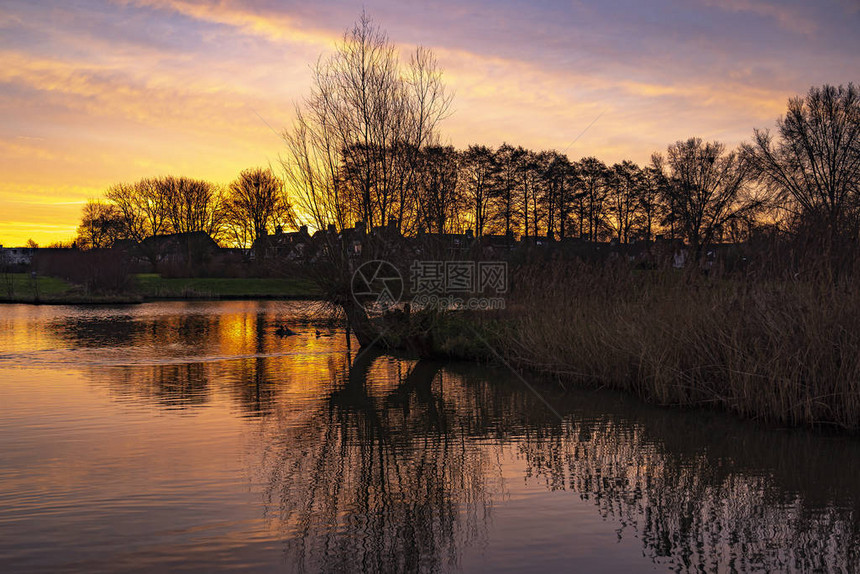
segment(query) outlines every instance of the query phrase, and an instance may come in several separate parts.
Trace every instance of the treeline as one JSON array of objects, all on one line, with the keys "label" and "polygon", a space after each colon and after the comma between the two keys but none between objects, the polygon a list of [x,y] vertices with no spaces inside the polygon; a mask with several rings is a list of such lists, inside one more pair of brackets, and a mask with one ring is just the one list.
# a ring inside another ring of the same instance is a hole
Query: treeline
[{"label": "treeline", "polygon": [[[722,144],[710,143],[694,138],[671,145],[666,156],[655,154],[651,164],[643,167],[629,160],[609,165],[594,157],[573,161],[557,151],[535,151],[505,144],[495,149],[477,144],[461,152],[451,147],[428,147],[417,155],[422,160],[416,171],[414,205],[398,223],[405,232],[461,232],[471,228],[476,236],[509,233],[520,237],[587,238],[594,240],[616,240],[625,243],[640,239],[653,239],[656,233],[686,239],[695,244],[725,237],[740,238],[752,227],[763,201],[753,194],[745,179],[747,170],[740,160],[738,151],[727,152]],[[697,181],[709,182],[698,198],[693,198],[691,192]]]},{"label": "treeline", "polygon": [[[294,200],[319,228],[332,223],[341,228],[360,220],[379,226],[393,221],[403,233],[474,231],[475,235],[509,233],[523,237],[572,237],[629,242],[661,235],[686,241],[694,250],[715,242],[745,240],[757,229],[802,238],[829,252],[843,250],[857,241],[860,230],[860,101],[857,88],[852,85],[813,87],[806,96],[790,99],[786,115],[778,120],[776,132],[755,129],[753,141],[729,150],[721,143],[692,138],[669,145],[665,152],[653,154],[647,166],[626,160],[609,166],[593,156],[574,161],[558,151],[535,151],[505,144],[495,149],[475,144],[462,151],[449,146],[430,145],[413,150],[374,147],[375,155],[369,154],[367,144],[341,148],[334,162],[339,168],[330,174],[310,173],[298,154],[286,165],[289,178],[296,183]],[[407,182],[392,186],[392,173]],[[317,185],[301,185],[303,180]]]},{"label": "treeline", "polygon": [[476,145],[462,151],[439,145],[438,122],[446,116],[450,102],[433,55],[420,47],[405,65],[386,35],[363,16],[345,36],[334,54],[316,65],[311,93],[297,108],[297,121],[285,134],[288,152],[283,163],[297,213],[321,230],[330,224],[343,229],[360,220],[370,227],[393,224],[403,233],[473,231],[478,236],[488,233],[511,233],[523,236],[581,237],[596,240],[615,238],[622,242],[652,238],[657,233],[684,240],[697,251],[710,242],[745,239],[758,226],[806,238],[828,253],[841,252],[857,241],[860,225],[860,101],[854,85],[813,87],[805,97],[792,98],[774,133],[756,129],[752,142],[730,151],[721,143],[692,138],[669,145],[664,153],[655,153],[646,167],[626,160],[610,166],[591,156],[574,162],[560,152],[537,152],[505,144],[496,149]]},{"label": "treeline", "polygon": [[102,200],[85,205],[79,236],[81,247],[106,247],[121,239],[139,240],[157,234],[204,231],[223,244],[246,246],[280,226],[307,224],[314,229],[345,229],[363,221],[366,227],[393,226],[406,235],[473,231],[476,237],[492,234],[628,242],[662,236],[686,241],[698,256],[709,243],[742,241],[761,229],[804,243],[831,258],[849,253],[860,237],[860,96],[855,85],[813,87],[805,96],[792,98],[775,131],[755,130],[752,141],[735,149],[697,138],[678,141],[643,166],[627,160],[609,166],[593,156],[574,161],[558,151],[535,151],[504,144],[497,148],[474,144],[463,151],[441,144],[437,126],[448,114],[451,99],[442,81],[442,73],[430,51],[422,47],[403,59],[385,34],[364,15],[344,37],[332,56],[317,63],[310,95],[297,106],[295,124],[284,132],[283,180],[268,169],[248,169],[226,188],[183,177],[164,177],[113,186]]},{"label": "treeline", "polygon": [[108,189],[103,200],[92,200],[85,204],[75,244],[84,249],[110,247],[122,240],[141,241],[151,236],[178,233],[204,232],[221,243],[248,247],[259,235],[273,232],[277,227],[292,224],[293,218],[283,181],[269,169],[255,168],[242,171],[237,179],[225,187],[197,179],[170,176],[142,179],[132,183],[117,184]]}]

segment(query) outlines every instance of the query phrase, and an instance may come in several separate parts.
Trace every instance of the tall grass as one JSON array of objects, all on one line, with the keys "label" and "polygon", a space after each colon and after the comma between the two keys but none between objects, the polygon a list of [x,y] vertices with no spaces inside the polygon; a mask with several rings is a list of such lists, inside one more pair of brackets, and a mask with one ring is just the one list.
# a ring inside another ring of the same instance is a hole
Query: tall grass
[{"label": "tall grass", "polygon": [[851,283],[836,285],[823,281],[716,279],[670,271],[633,271],[623,266],[591,267],[573,262],[521,269],[510,305],[510,322],[499,340],[509,357],[518,364],[557,375],[562,379],[626,389],[649,401],[667,405],[713,405],[749,417],[779,424],[810,426],[832,425],[851,430],[860,430],[860,287]]}]

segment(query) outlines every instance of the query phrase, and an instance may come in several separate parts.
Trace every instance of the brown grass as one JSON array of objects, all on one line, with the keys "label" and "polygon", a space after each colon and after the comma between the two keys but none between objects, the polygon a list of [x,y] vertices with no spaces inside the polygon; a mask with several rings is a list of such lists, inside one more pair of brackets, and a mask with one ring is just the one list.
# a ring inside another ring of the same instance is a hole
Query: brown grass
[{"label": "brown grass", "polygon": [[832,425],[849,430],[860,430],[860,290],[857,285],[780,280],[712,279],[669,271],[636,272],[622,267],[594,268],[572,263],[520,270],[511,304],[509,328],[498,339],[512,361],[569,380],[626,389],[649,401],[669,405],[713,405],[752,418],[780,424],[803,426]]}]

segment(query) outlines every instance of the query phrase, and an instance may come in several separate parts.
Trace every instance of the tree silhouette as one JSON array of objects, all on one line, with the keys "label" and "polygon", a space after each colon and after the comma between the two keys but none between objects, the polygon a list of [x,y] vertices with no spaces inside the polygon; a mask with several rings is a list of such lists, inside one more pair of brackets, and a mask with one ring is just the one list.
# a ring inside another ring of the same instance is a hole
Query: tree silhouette
[{"label": "tree silhouette", "polygon": [[856,241],[860,227],[860,90],[851,83],[847,87],[826,85],[811,88],[805,97],[790,98],[785,116],[777,121],[777,138],[768,130],[755,130],[754,143],[743,146],[757,179],[773,193],[777,202],[823,241],[825,249],[833,255],[849,242]]},{"label": "tree silhouette", "polygon": [[620,163],[613,165],[609,173],[609,204],[608,209],[609,215],[608,222],[613,231],[614,235],[620,243],[630,243],[632,231],[637,224],[642,206],[641,197],[643,193],[643,189],[647,183],[644,174],[639,166],[632,162],[626,160]]},{"label": "tree silhouette", "polygon": [[400,228],[416,220],[415,174],[419,153],[426,145],[435,143],[437,124],[447,113],[451,98],[446,94],[435,58],[429,50],[420,47],[412,54],[407,70],[402,69],[396,47],[365,13],[345,35],[335,53],[314,68],[312,93],[297,109],[296,123],[284,135],[288,150],[284,165],[288,181],[296,191],[295,201],[302,212],[307,214],[317,228],[324,229],[331,223],[342,229],[357,220],[370,227],[385,225],[392,217]]},{"label": "tree silhouette", "polygon": [[749,164],[742,155],[735,152],[726,152],[724,145],[718,142],[705,143],[699,137],[669,145],[665,159],[661,154],[653,154],[652,163],[667,176],[668,184],[664,191],[666,201],[670,206],[679,226],[697,258],[701,255],[702,248],[712,242],[724,226],[733,219],[740,217],[761,207],[763,201],[749,192]]},{"label": "tree silhouette", "polygon": [[230,184],[224,204],[226,224],[236,243],[243,246],[257,240],[293,219],[292,211],[281,179],[275,176],[271,169],[254,168],[242,171],[237,179]]},{"label": "tree silhouette", "polygon": [[492,194],[493,177],[497,168],[495,153],[487,146],[471,145],[463,154],[463,162],[460,169],[464,171],[462,179],[474,229],[475,237],[482,237],[489,218],[490,202]]},{"label": "tree silhouette", "polygon": [[82,210],[81,223],[77,230],[76,246],[83,249],[95,249],[111,247],[116,241],[124,238],[124,223],[121,213],[114,205],[95,200],[86,202]]}]

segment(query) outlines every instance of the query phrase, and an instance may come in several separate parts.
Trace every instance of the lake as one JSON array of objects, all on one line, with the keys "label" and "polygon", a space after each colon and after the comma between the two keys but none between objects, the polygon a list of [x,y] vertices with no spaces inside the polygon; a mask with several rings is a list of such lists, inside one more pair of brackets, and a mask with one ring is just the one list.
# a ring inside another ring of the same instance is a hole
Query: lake
[{"label": "lake", "polygon": [[[708,411],[679,411],[647,406],[630,397],[599,389],[563,391],[556,385],[520,377],[505,368],[458,362],[436,362],[359,350],[316,304],[300,302],[156,302],[124,307],[0,306],[0,569],[4,572],[269,571],[452,572],[855,571],[860,563],[860,439],[767,428]],[[283,324],[296,334],[279,336]]]}]

